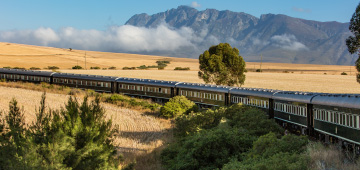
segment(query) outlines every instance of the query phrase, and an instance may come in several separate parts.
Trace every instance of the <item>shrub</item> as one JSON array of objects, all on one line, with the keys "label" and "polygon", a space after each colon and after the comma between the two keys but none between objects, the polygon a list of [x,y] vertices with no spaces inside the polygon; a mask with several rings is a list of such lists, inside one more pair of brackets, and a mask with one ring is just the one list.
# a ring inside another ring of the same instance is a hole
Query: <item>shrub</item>
[{"label": "shrub", "polygon": [[175,67],[174,71],[175,70],[190,70],[190,68],[188,67]]},{"label": "shrub", "polygon": [[26,70],[26,68],[22,67],[13,67],[13,69]]},{"label": "shrub", "polygon": [[107,70],[107,68],[102,68],[102,70]]},{"label": "shrub", "polygon": [[261,69],[257,69],[256,72],[262,72],[262,70]]},{"label": "shrub", "polygon": [[48,66],[47,69],[51,70],[55,70],[60,68],[59,67],[55,66]]},{"label": "shrub", "polygon": [[161,66],[158,66],[158,70],[164,70],[165,67]]},{"label": "shrub", "polygon": [[223,118],[225,109],[224,108],[220,108],[216,110],[207,110],[200,112],[192,112],[188,114],[190,115],[182,115],[175,119],[175,125],[174,132],[175,136],[179,137],[183,137],[197,133],[204,129],[209,129],[217,126]]},{"label": "shrub", "polygon": [[346,72],[342,72],[341,75],[347,75],[347,73]]},{"label": "shrub", "polygon": [[116,70],[116,67],[112,66],[112,67],[107,68],[111,70]]},{"label": "shrub", "polygon": [[287,70],[283,71],[283,73],[289,73],[289,71],[285,71]]},{"label": "shrub", "polygon": [[160,115],[167,118],[172,118],[180,116],[180,115],[189,113],[192,111],[197,110],[197,105],[193,102],[189,100],[184,96],[175,96],[168,101],[170,102],[165,103],[163,107],[161,107],[160,111]]},{"label": "shrub", "polygon": [[31,67],[30,70],[40,70],[40,68],[36,67]]},{"label": "shrub", "polygon": [[75,66],[73,66],[72,69],[83,69],[81,66],[77,65]]},{"label": "shrub", "polygon": [[142,65],[136,68],[140,69],[147,69],[147,66],[143,65]]},{"label": "shrub", "polygon": [[[94,67],[90,67],[90,69],[100,69],[100,67],[96,66]],[[81,67],[80,69],[82,69]]]},{"label": "shrub", "polygon": [[11,69],[11,67],[7,66],[2,68],[8,69]]},{"label": "shrub", "polygon": [[180,142],[175,143],[164,149],[161,155],[162,163],[165,167],[165,169],[211,169],[220,169],[225,164],[229,162],[231,158],[240,159],[241,154],[245,153],[251,146],[254,140],[257,140],[254,137],[250,136],[241,129],[231,128],[217,128],[205,131],[201,133],[186,137]]},{"label": "shrub", "polygon": [[137,68],[133,67],[123,67],[122,70],[135,70]]}]

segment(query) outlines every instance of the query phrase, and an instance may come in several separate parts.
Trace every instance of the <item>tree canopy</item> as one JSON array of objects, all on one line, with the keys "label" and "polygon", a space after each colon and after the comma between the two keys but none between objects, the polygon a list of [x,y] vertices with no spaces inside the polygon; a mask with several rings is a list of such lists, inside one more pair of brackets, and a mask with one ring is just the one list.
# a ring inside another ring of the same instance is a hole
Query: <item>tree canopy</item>
[{"label": "tree canopy", "polygon": [[233,48],[227,43],[221,43],[218,45],[211,47],[199,56],[200,71],[198,73],[199,78],[203,79],[205,83],[214,83],[217,85],[226,85],[230,86],[237,85],[243,85],[245,80],[245,62],[239,54],[239,50],[237,48]]},{"label": "tree canopy", "polygon": [[[355,36],[349,36],[346,41],[346,44],[348,48],[348,50],[351,54],[355,54],[356,53],[360,56],[359,50],[360,46],[360,4],[359,4],[356,9],[350,21],[349,29],[353,34]],[[355,63],[356,67],[356,68],[360,73],[360,58],[358,58]],[[360,84],[360,74],[357,74],[357,80]]]}]

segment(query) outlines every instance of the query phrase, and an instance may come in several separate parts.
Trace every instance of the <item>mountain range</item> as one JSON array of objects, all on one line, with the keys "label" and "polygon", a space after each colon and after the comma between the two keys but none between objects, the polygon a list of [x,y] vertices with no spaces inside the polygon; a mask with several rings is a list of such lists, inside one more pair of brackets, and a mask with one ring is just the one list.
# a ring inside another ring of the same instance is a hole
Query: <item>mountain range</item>
[{"label": "mountain range", "polygon": [[229,43],[232,46],[238,48],[245,61],[256,62],[296,63],[313,64],[344,65],[353,65],[358,56],[352,55],[348,52],[345,39],[352,34],[348,29],[350,23],[328,22],[323,22],[301,19],[279,14],[263,14],[259,18],[242,12],[222,11],[214,9],[208,9],[201,11],[188,6],[179,6],[178,8],[169,10],[152,15],[144,14],[138,14],[133,16],[127,21],[125,25],[131,25],[139,27],[154,28],[164,25],[174,30],[187,29],[192,31],[192,46],[186,46],[180,47],[176,50],[169,51],[165,50],[161,51],[143,52],[145,54],[193,58],[198,58],[198,56],[211,46],[223,42]]}]

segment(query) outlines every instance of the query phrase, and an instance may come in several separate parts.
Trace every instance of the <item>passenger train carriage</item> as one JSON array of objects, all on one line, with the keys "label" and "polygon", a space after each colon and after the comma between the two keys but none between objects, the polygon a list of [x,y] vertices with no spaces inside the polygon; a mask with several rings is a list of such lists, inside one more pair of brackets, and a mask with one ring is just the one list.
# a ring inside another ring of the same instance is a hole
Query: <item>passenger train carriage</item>
[{"label": "passenger train carriage", "polygon": [[8,69],[0,69],[0,78],[10,81],[21,81],[38,83],[43,82],[85,89],[91,89],[102,92],[120,93],[143,98],[151,98],[161,102],[165,102],[174,96],[181,95],[185,96],[190,100],[201,106],[211,107],[214,106],[226,106],[231,104],[240,103],[259,108],[268,113],[270,118],[274,118],[279,124],[296,131],[319,139],[328,142],[334,142],[349,146],[360,155],[360,94],[334,94],[312,93],[274,90],[265,89],[247,88],[231,87],[203,84],[168,81],[116,77],[62,73]]},{"label": "passenger train carriage", "polygon": [[310,132],[305,130],[311,130],[312,126],[312,121],[310,117],[312,116],[312,106],[311,101],[314,96],[319,95],[316,93],[299,92],[285,91],[280,91],[273,94],[272,98],[274,101],[274,118],[280,122],[281,122],[283,126],[289,123],[293,129],[301,131],[301,134],[306,134]]},{"label": "passenger train carriage", "polygon": [[143,98],[153,98],[161,102],[167,101],[175,95],[175,84],[179,83],[178,82],[170,81],[163,81],[146,79],[126,78],[118,78],[116,81],[118,87],[118,91],[117,92],[125,94],[131,96],[137,96]]},{"label": "passenger train carriage", "polygon": [[211,85],[206,84],[190,83],[177,83],[175,87],[177,91],[176,95],[180,95],[185,96],[190,100],[194,101],[197,104],[205,106],[224,106],[229,104],[229,91],[230,87],[225,86]]},{"label": "passenger train carriage", "polygon": [[256,88],[248,88],[236,87],[230,89],[229,93],[231,96],[231,104],[240,103],[247,105],[256,107],[264,111],[268,114],[270,118],[274,118],[273,106],[273,102],[272,97],[273,93],[278,91],[279,90],[275,90]]},{"label": "passenger train carriage", "polygon": [[21,81],[38,83],[41,82],[52,83],[52,79],[51,76],[55,73],[51,72],[34,71],[30,70],[24,70],[8,69],[0,68],[0,79],[5,79],[11,81]]},{"label": "passenger train carriage", "polygon": [[74,74],[68,73],[55,73],[51,76],[53,76],[53,83],[58,85],[62,85],[84,89],[92,89],[96,91],[103,92],[112,92],[112,93],[116,92],[116,88],[115,81],[117,77],[94,75]]},{"label": "passenger train carriage", "polygon": [[315,96],[312,101],[313,106],[314,122],[314,129],[319,135],[321,140],[333,142],[338,139],[342,140],[359,145],[360,145],[360,94],[352,95],[354,94],[320,94],[322,95]]}]

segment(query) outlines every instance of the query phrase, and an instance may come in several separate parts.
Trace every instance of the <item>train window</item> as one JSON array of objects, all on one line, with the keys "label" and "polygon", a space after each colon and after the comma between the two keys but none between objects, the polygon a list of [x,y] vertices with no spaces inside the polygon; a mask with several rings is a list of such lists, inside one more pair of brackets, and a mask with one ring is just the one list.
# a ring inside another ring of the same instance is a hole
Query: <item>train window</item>
[{"label": "train window", "polygon": [[219,95],[219,100],[222,101],[222,95]]},{"label": "train window", "polygon": [[356,116],[356,124],[358,129],[360,129],[360,116]]}]

